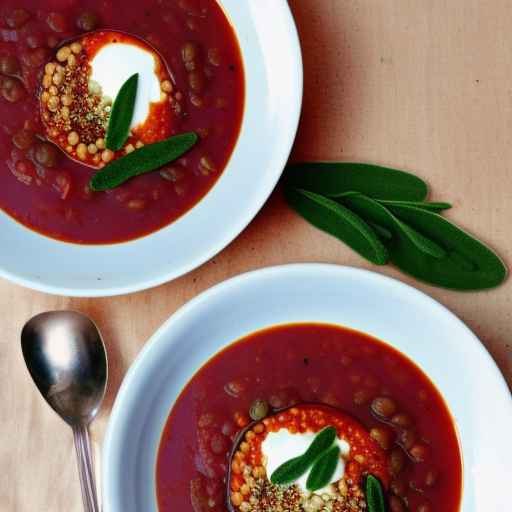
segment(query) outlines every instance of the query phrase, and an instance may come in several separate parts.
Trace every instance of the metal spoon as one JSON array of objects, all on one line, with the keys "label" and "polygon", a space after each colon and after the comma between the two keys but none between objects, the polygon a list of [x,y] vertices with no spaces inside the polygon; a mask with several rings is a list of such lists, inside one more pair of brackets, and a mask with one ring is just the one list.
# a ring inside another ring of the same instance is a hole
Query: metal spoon
[{"label": "metal spoon", "polygon": [[34,382],[45,399],[58,415],[72,427],[78,460],[78,467],[84,507],[85,512],[99,512],[93,467],[89,429],[89,425],[98,412],[105,393],[107,380],[107,357],[101,336],[95,324],[83,314],[72,311],[57,311],[39,314],[26,323],[21,333],[21,342],[24,359]]}]

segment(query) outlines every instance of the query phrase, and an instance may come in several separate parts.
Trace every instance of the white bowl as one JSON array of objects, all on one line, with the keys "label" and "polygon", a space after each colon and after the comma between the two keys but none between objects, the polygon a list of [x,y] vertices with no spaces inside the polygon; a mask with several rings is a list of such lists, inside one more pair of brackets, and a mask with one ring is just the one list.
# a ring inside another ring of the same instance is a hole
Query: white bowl
[{"label": "white bowl", "polygon": [[209,260],[236,238],[258,212],[275,186],[287,161],[295,136],[301,110],[303,76],[299,41],[295,25],[286,0],[219,0],[236,31],[242,52],[246,79],[246,103],[241,133],[233,155],[222,176],[209,193],[190,211],[174,223],[146,237],[123,244],[88,246],[60,242],[38,234],[19,224],[0,210],[0,276],[25,286],[46,292],[71,296],[104,296],[122,294],[153,287],[185,274]]},{"label": "white bowl", "polygon": [[114,405],[104,445],[103,490],[105,510],[112,512],[153,512],[157,510],[155,474],[157,452],[162,431],[174,402],[182,389],[198,369],[211,357],[236,339],[263,328],[282,323],[311,321],[341,324],[370,334],[385,341],[412,359],[432,380],[445,399],[454,418],[461,442],[464,466],[464,485],[462,511],[467,512],[501,512],[510,509],[510,499],[507,493],[512,473],[512,400],[505,381],[490,356],[472,332],[456,317],[433,299],[398,281],[367,271],[339,266],[304,264],[264,269],[231,279],[203,293],[174,314],[153,336],[127,374]]}]

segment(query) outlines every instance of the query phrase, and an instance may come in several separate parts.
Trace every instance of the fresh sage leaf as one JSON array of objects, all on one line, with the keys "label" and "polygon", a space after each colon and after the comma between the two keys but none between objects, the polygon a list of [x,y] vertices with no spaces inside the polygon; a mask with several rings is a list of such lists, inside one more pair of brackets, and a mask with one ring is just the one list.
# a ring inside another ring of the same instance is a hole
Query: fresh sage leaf
[{"label": "fresh sage leaf", "polygon": [[384,200],[379,200],[380,203],[389,206],[411,206],[435,212],[440,212],[452,208],[452,205],[450,203],[442,202],[436,202],[414,201],[406,201]]},{"label": "fresh sage leaf", "polygon": [[101,191],[115,188],[131,178],[154,170],[178,158],[188,151],[194,146],[198,139],[197,135],[192,132],[171,137],[163,141],[152,144],[146,145],[110,163],[92,177],[90,184],[91,189],[95,191]]},{"label": "fresh sage leaf", "polygon": [[117,151],[121,149],[128,138],[130,131],[130,126],[132,121],[137,93],[139,75],[136,73],[126,80],[119,91],[113,104],[106,135],[106,147],[113,151]]},{"label": "fresh sage leaf", "polygon": [[438,259],[444,258],[446,256],[446,252],[443,248],[433,241],[413,229],[405,223],[395,217],[397,224],[404,233],[408,236],[411,241],[418,249],[426,254]]},{"label": "fresh sage leaf", "polygon": [[472,290],[485,289],[497,286],[503,282],[507,275],[507,268],[499,257],[488,247],[440,215],[410,206],[396,206],[391,208],[396,215],[415,229],[444,247],[448,254],[444,259],[435,259],[423,254],[416,254],[408,250],[407,246],[391,248],[391,260],[402,270],[419,279],[438,286],[461,290]]},{"label": "fresh sage leaf", "polygon": [[307,450],[303,455],[292,459],[279,466],[272,474],[270,479],[272,483],[286,485],[294,482],[307,472],[308,469],[313,465],[320,455],[321,455],[332,446],[337,436],[337,430],[333,427],[326,427],[319,432]]},{"label": "fresh sage leaf", "polygon": [[310,467],[312,463],[303,456],[301,456],[291,459],[280,466],[271,474],[271,483],[282,485],[288,485],[298,480],[301,476],[305,474]]},{"label": "fresh sage leaf", "polygon": [[392,232],[378,224],[372,222],[368,222],[368,225],[372,227],[377,234],[379,236],[387,240],[391,240],[393,237]]},{"label": "fresh sage leaf", "polygon": [[324,487],[329,484],[336,470],[340,457],[340,449],[338,445],[334,445],[320,456],[314,464],[308,477],[306,487],[309,491],[313,492],[323,488]]},{"label": "fresh sage leaf", "polygon": [[368,508],[368,512],[386,512],[385,500],[382,486],[378,478],[370,474],[366,477],[365,489],[366,499]]},{"label": "fresh sage leaf", "polygon": [[285,186],[306,190],[329,197],[341,197],[348,192],[356,191],[375,199],[388,200],[422,201],[426,198],[428,190],[427,184],[419,178],[406,172],[379,166],[357,163],[319,162],[321,163],[301,163],[288,166],[284,174]]},{"label": "fresh sage leaf", "polygon": [[316,458],[320,455],[326,450],[332,446],[337,436],[337,432],[335,428],[331,426],[327,426],[318,433],[306,452],[305,451],[304,457],[311,460],[312,464]]},{"label": "fresh sage leaf", "polygon": [[286,189],[285,195],[288,202],[298,213],[315,226],[344,242],[357,252],[370,261],[376,264],[383,265],[388,261],[388,251],[373,229],[360,217],[344,206],[333,200],[312,192],[304,190]]},{"label": "fresh sage leaf", "polygon": [[361,195],[344,198],[343,202],[347,205],[354,211],[363,217],[365,220],[375,222],[398,234],[399,232],[406,236],[420,251],[435,258],[444,258],[447,252],[439,245],[411,227],[397,217],[379,202],[360,194]]}]

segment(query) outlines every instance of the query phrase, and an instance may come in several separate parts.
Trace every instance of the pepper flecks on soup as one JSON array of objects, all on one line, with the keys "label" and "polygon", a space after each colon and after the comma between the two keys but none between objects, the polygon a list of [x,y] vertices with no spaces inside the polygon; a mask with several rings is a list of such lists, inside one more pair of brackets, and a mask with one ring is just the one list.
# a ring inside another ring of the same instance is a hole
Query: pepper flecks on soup
[{"label": "pepper flecks on soup", "polygon": [[[174,404],[161,439],[157,465],[157,493],[160,512],[179,510],[186,512],[216,511],[255,512],[318,512],[326,510],[337,512],[369,510],[366,483],[370,474],[380,483],[389,512],[457,512],[460,506],[462,473],[461,458],[457,436],[450,414],[442,398],[429,379],[411,361],[389,346],[362,333],[335,326],[319,324],[291,324],[262,330],[231,345],[208,362],[191,380]],[[327,427],[336,429],[336,439],[311,458],[308,451],[317,436]],[[332,450],[338,455],[330,469],[321,465]],[[299,460],[291,469],[285,465],[291,460]]]},{"label": "pepper flecks on soup", "polygon": [[[239,135],[243,112],[245,88],[241,54],[234,31],[216,0],[177,0],[128,2],[91,0],[85,3],[77,0],[6,0],[0,4],[0,208],[26,226],[48,236],[77,243],[110,243],[126,241],[146,235],[171,223],[193,207],[213,186],[227,165]],[[112,161],[148,145],[185,132],[196,132],[199,142],[181,158],[145,175],[135,177],[115,189],[105,192],[93,192],[88,184],[93,174]],[[136,101],[128,139],[117,152],[106,146],[106,133],[113,104],[122,84],[136,72],[139,77]]]}]

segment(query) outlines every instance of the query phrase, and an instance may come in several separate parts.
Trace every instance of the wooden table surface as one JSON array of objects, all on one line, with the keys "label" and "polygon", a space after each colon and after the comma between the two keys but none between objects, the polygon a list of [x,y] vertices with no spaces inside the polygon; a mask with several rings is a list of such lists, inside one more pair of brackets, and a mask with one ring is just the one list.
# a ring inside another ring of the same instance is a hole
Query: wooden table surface
[{"label": "wooden table surface", "polygon": [[[394,0],[290,0],[302,41],[305,69],[305,92],[303,116],[292,159],[337,159],[376,162],[411,170],[430,182],[433,198],[454,202],[448,216],[489,243],[512,266],[512,238],[510,234],[512,214],[512,87],[512,3],[508,0]],[[79,309],[94,318],[104,333],[110,360],[111,376],[105,407],[94,427],[95,441],[100,444],[115,395],[126,371],[152,332],[181,305],[212,285],[240,273],[265,266],[304,261],[326,262],[370,268],[408,282],[437,299],[469,324],[489,350],[512,385],[512,278],[497,290],[477,293],[460,293],[438,289],[415,282],[390,267],[373,267],[340,243],[309,226],[285,206],[278,189],[245,232],[213,260],[181,279],[147,292],[110,299],[72,299],[45,295],[0,281],[0,309],[2,316],[0,363],[0,425],[0,510],[8,512],[58,511],[75,512],[82,510],[71,432],[39,397],[25,369],[20,349],[19,334],[24,321],[38,312],[59,308]]]}]

